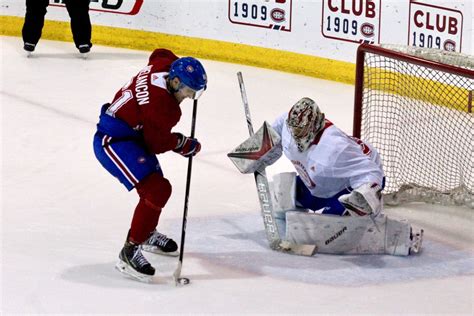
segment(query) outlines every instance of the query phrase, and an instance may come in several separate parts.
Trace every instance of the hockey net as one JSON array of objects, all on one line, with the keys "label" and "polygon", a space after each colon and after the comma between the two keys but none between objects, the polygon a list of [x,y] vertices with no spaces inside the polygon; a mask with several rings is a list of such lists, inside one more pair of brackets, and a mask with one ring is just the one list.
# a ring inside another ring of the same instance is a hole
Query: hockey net
[{"label": "hockey net", "polygon": [[384,200],[386,204],[397,204],[409,201],[421,201],[433,203],[465,205],[474,209],[474,118],[473,114],[474,72],[474,57],[457,53],[437,50],[402,46],[378,46],[363,44],[358,48],[356,67],[356,79],[353,135],[369,142],[379,150],[382,158],[386,180]]}]

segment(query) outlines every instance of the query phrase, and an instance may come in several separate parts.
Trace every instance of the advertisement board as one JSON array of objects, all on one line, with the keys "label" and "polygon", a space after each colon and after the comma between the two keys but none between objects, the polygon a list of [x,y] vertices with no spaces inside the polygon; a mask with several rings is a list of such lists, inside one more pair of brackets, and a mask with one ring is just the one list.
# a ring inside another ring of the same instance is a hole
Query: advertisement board
[{"label": "advertisement board", "polygon": [[[378,44],[383,43],[437,48],[445,50],[473,54],[473,0],[307,0],[149,0],[92,0],[90,6],[91,19],[94,25],[114,27],[143,31],[156,32],[161,34],[209,40],[300,54],[344,62],[355,63],[355,51],[361,42]],[[0,15],[23,17],[25,13],[25,1],[11,0],[3,0],[0,6]],[[69,22],[69,17],[62,0],[51,0],[46,19]]]}]

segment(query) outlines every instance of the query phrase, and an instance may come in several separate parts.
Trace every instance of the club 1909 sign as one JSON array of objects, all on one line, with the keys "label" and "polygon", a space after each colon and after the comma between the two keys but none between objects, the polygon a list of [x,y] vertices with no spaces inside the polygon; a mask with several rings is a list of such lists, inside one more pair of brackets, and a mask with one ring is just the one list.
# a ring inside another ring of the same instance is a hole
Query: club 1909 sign
[{"label": "club 1909 sign", "polygon": [[415,1],[410,1],[410,21],[408,35],[408,45],[412,46],[442,49],[449,51],[461,52],[463,15],[461,11],[449,8],[422,3]]},{"label": "club 1909 sign", "polygon": [[321,31],[324,37],[334,39],[358,43],[364,42],[371,43],[380,43],[380,13],[381,7],[380,0],[323,0]]},{"label": "club 1909 sign", "polygon": [[231,23],[257,27],[267,28],[275,30],[291,32],[291,20],[292,0],[270,0],[266,1],[258,0],[229,0],[228,5],[228,17]]}]

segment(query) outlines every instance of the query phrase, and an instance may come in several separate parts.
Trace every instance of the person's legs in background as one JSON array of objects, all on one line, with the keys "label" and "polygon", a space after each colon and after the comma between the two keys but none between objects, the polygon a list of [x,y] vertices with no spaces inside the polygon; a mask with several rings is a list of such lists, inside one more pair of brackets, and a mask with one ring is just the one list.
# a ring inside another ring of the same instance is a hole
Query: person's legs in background
[{"label": "person's legs in background", "polygon": [[91,39],[92,28],[89,13],[89,0],[65,0],[66,7],[70,17],[71,21],[71,29],[76,47],[78,48],[81,53],[85,54],[89,52],[92,46]]},{"label": "person's legs in background", "polygon": [[49,4],[49,0],[26,0],[26,11],[24,24],[22,30],[22,35],[24,43],[24,49],[28,52],[34,52],[36,45],[41,37],[42,29],[44,25],[44,21],[47,10],[46,9]]}]

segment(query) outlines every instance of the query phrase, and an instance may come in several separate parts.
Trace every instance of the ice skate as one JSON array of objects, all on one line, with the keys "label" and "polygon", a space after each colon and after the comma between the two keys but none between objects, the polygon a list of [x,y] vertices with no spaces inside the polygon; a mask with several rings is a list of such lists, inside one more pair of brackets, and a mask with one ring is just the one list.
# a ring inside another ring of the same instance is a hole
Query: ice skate
[{"label": "ice skate", "polygon": [[148,283],[152,281],[153,275],[155,274],[155,270],[143,255],[140,246],[127,242],[126,242],[119,255],[119,259],[115,267],[118,271],[139,281]]},{"label": "ice skate", "polygon": [[81,46],[80,44],[78,48],[82,59],[87,59],[89,57],[90,51],[91,46],[87,44],[82,44]]},{"label": "ice skate", "polygon": [[165,255],[170,256],[178,256],[179,254],[177,245],[175,241],[163,234],[162,234],[155,230],[147,240],[143,244],[142,242],[141,248],[145,251],[157,254]]},{"label": "ice skate", "polygon": [[422,229],[421,228],[420,232],[414,234],[413,231],[410,232],[411,246],[409,250],[409,253],[412,254],[417,253],[421,250],[423,238],[424,230]]},{"label": "ice skate", "polygon": [[91,53],[82,53],[81,52],[80,57],[85,60],[89,58],[89,54]]},{"label": "ice skate", "polygon": [[31,57],[35,49],[35,44],[33,44],[25,42],[23,47],[26,54],[27,59],[28,58]]}]

